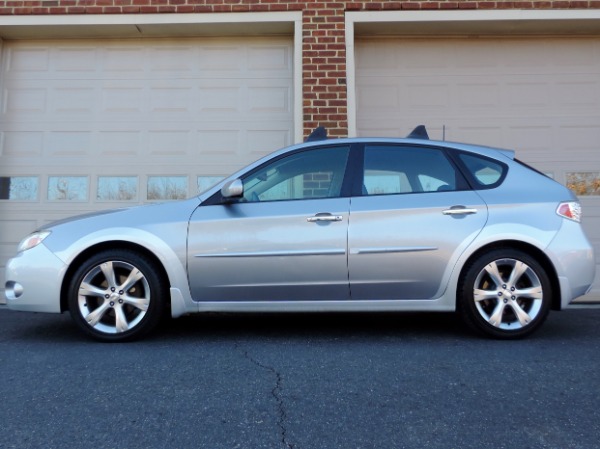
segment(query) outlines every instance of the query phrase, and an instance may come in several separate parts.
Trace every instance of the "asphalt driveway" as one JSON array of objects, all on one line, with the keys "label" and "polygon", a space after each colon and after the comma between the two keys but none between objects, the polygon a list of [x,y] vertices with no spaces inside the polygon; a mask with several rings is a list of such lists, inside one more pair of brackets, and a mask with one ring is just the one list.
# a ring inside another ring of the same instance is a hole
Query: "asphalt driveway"
[{"label": "asphalt driveway", "polygon": [[211,315],[188,317],[168,322],[159,333],[146,340],[128,344],[102,344],[86,339],[75,329],[68,316],[12,312],[0,306],[0,448],[250,448],[316,449],[351,448],[523,448],[590,449],[600,447],[600,309],[580,309],[551,314],[543,329],[527,340],[506,342],[472,336],[452,314]]}]

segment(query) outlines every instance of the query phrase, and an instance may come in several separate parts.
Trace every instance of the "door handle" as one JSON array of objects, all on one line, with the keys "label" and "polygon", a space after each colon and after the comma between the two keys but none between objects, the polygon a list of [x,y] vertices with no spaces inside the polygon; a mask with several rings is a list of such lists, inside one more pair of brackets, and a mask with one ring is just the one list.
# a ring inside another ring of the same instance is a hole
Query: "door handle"
[{"label": "door handle", "polygon": [[342,221],[343,217],[339,215],[333,215],[329,213],[319,213],[315,215],[315,216],[307,218],[307,222],[329,222]]},{"label": "door handle", "polygon": [[474,208],[467,208],[464,206],[452,206],[451,208],[441,211],[445,215],[464,215],[475,214],[479,211],[478,210]]}]

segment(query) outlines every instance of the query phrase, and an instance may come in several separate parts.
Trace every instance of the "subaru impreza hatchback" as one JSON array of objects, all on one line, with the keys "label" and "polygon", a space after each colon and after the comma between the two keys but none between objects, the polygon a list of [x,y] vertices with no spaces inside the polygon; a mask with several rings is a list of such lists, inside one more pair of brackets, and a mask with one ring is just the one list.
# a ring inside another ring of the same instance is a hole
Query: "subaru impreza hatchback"
[{"label": "subaru impreza hatchback", "polygon": [[155,328],[163,316],[206,312],[459,311],[471,328],[495,338],[518,338],[532,333],[543,323],[550,309],[559,310],[589,290],[595,273],[594,253],[580,225],[581,207],[572,191],[515,159],[513,151],[428,140],[424,127],[419,127],[406,139],[376,138],[326,139],[321,128],[305,143],[282,149],[248,166],[198,196],[184,201],[101,212],[50,224],[23,239],[16,256],[7,263],[5,293],[9,309],[57,313],[69,311],[79,329],[101,341],[123,341],[138,338]]}]

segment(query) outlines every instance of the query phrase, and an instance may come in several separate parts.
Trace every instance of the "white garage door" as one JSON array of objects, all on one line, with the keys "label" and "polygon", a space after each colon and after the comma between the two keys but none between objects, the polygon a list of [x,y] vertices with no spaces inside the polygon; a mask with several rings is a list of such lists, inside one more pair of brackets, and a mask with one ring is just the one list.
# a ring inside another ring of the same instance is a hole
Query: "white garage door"
[{"label": "white garage door", "polygon": [[7,258],[14,254],[18,241],[27,233],[47,222],[81,212],[191,196],[217,179],[271,151],[291,143],[293,137],[292,40],[284,37],[254,38],[234,39],[217,38],[142,40],[13,41],[3,43],[1,69],[0,160],[0,286],[4,287],[4,268]]},{"label": "white garage door", "polygon": [[404,136],[417,124],[426,124],[432,138],[462,141],[516,149],[518,157],[575,189],[584,207],[584,226],[595,247],[598,265],[594,295],[600,301],[600,38],[548,38],[408,39],[359,39],[356,44],[356,90],[358,135]]}]

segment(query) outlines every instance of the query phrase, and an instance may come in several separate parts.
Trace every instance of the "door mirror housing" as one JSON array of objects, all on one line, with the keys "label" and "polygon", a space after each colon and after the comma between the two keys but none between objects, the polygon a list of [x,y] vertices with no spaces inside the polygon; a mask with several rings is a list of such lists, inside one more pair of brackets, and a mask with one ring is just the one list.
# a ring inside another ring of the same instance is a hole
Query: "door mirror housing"
[{"label": "door mirror housing", "polygon": [[238,178],[228,182],[221,187],[221,194],[224,199],[231,199],[238,198],[242,197],[244,192],[244,188],[242,180]]}]

